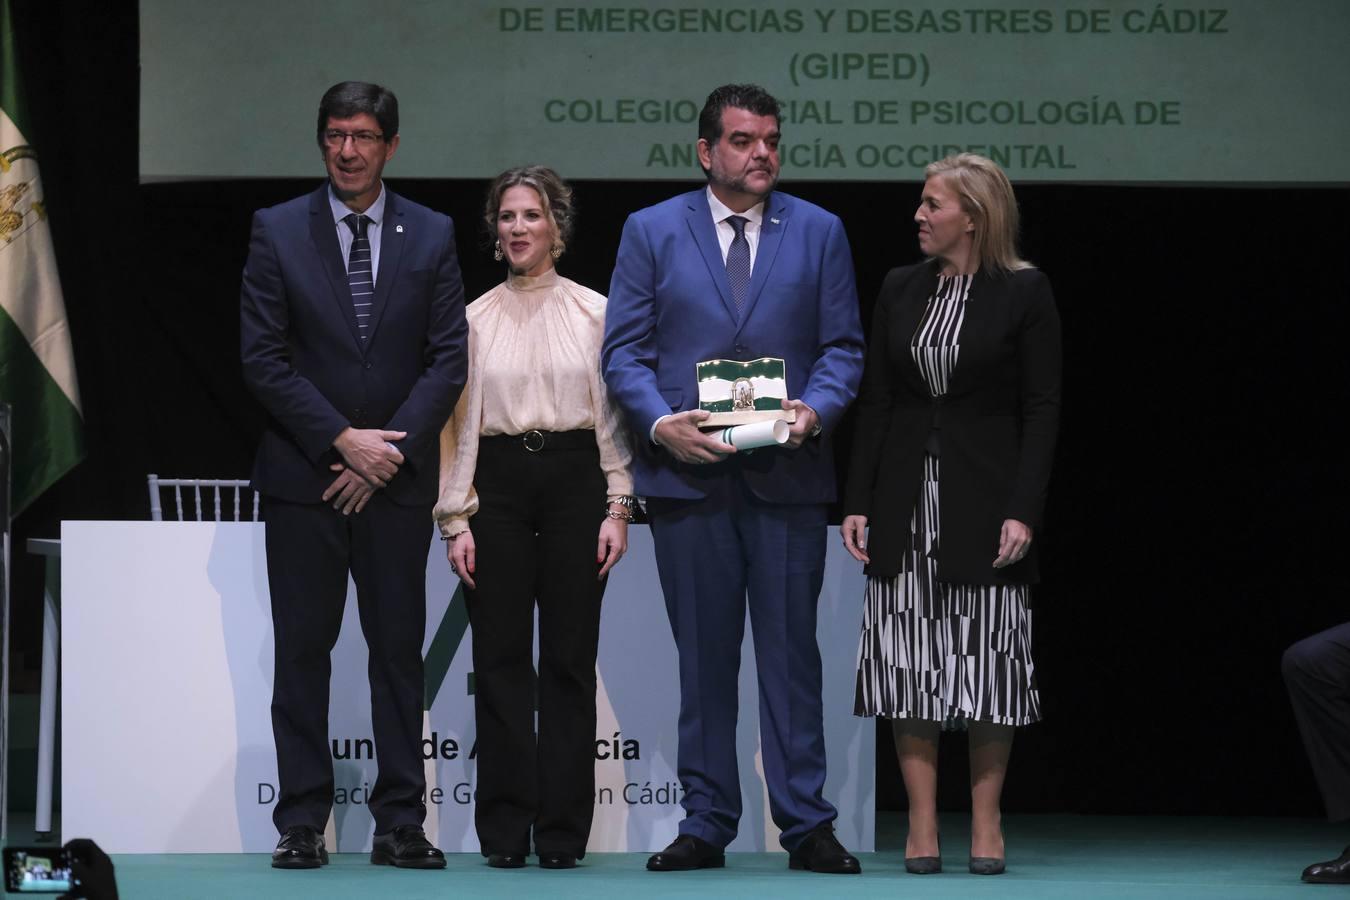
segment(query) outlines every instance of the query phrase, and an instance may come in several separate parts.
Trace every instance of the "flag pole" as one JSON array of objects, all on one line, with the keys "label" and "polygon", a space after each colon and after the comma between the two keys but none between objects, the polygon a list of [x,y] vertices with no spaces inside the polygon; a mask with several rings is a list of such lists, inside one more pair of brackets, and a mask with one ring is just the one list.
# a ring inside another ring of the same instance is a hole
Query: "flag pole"
[{"label": "flag pole", "polygon": [[10,506],[11,456],[10,449],[11,409],[7,403],[0,402],[0,844],[7,843],[8,807],[9,696],[10,570],[11,548],[11,511]]}]

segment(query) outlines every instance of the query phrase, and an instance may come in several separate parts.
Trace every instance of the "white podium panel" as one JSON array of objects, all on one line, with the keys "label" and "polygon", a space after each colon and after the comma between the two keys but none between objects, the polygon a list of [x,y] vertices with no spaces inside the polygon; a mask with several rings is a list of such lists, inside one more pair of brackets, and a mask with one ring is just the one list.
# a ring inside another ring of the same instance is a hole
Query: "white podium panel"
[{"label": "white podium panel", "polygon": [[[112,853],[269,852],[277,838],[271,819],[277,783],[270,717],[273,648],[262,525],[247,523],[65,522],[62,528],[62,808],[64,836],[90,836]],[[676,652],[664,609],[648,528],[633,527],[628,554],[611,575],[604,601],[597,672],[596,813],[589,846],[593,851],[655,851],[670,841],[682,816],[675,767],[678,702]],[[446,851],[478,851],[472,808],[475,770],[470,647],[458,585],[434,539],[427,569],[428,710],[424,722],[429,837]],[[845,846],[865,852],[874,848],[874,734],[871,721],[852,717],[854,665],[863,587],[862,574],[831,534],[818,631],[824,665],[825,726],[829,767],[826,795],[841,811],[836,827]],[[339,851],[368,850],[373,825],[365,804],[376,778],[365,651],[350,583],[346,613],[333,661],[329,725],[337,785],[328,846]],[[758,709],[751,636],[747,626],[740,684],[739,752],[745,813],[732,851],[778,849],[777,830],[770,818],[759,758]]]}]

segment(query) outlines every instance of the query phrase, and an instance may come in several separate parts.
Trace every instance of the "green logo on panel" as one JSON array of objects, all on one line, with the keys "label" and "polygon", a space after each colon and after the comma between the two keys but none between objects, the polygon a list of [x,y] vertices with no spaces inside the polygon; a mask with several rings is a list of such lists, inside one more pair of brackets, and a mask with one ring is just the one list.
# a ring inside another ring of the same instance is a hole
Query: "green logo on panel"
[{"label": "green logo on panel", "polygon": [[[424,710],[431,710],[469,625],[466,601],[462,584],[458,584],[427,652],[424,662]],[[473,673],[469,673],[465,692],[471,695],[474,691]]]}]

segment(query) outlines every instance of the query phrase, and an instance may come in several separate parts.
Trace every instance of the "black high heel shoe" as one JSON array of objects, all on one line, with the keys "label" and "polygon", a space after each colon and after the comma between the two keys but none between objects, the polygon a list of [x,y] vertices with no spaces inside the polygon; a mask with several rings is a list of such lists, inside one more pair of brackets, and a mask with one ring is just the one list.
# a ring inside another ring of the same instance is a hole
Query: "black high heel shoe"
[{"label": "black high heel shoe", "polygon": [[[976,875],[999,875],[1004,873],[1006,868],[1004,857],[983,857],[971,855],[969,859],[969,873]],[[1006,841],[1001,828],[1000,829],[1000,838]]]},{"label": "black high heel shoe", "polygon": [[906,872],[918,875],[938,874],[942,872],[940,841],[939,836],[938,856],[905,857],[904,862]]}]

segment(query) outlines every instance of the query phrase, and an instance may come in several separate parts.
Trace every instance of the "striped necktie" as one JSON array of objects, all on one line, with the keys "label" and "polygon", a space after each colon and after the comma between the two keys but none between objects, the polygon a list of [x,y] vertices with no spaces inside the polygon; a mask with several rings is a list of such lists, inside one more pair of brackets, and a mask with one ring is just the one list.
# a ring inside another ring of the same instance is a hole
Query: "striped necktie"
[{"label": "striped necktie", "polygon": [[342,218],[354,234],[348,257],[348,280],[361,341],[366,341],[374,289],[371,249],[366,228],[371,220],[368,216],[352,213]]},{"label": "striped necktie", "polygon": [[735,235],[729,247],[726,259],[726,267],[737,312],[739,315],[747,295],[751,276],[751,264],[750,249],[744,230],[748,219],[738,215],[731,215],[727,220],[735,230]]}]

